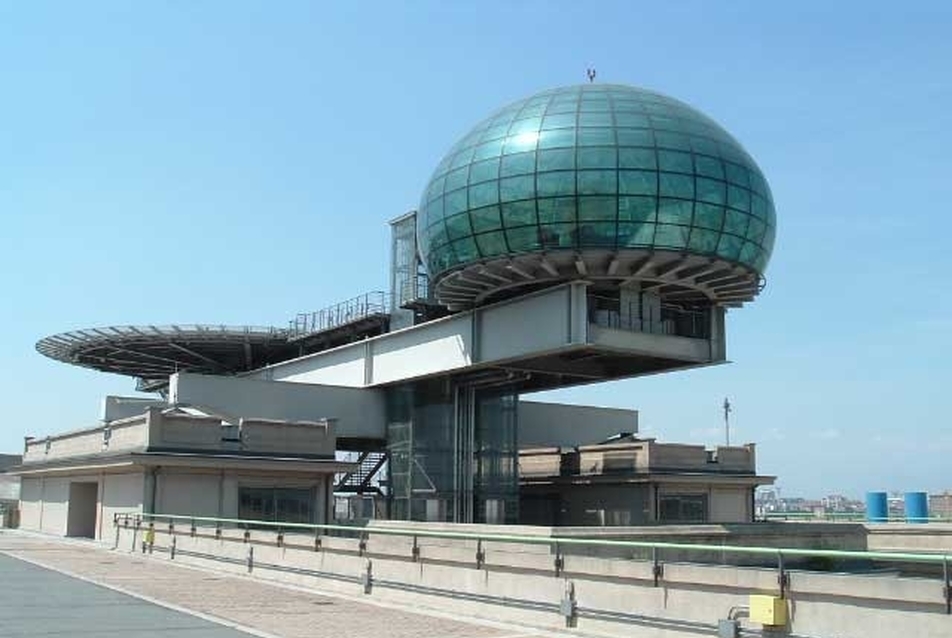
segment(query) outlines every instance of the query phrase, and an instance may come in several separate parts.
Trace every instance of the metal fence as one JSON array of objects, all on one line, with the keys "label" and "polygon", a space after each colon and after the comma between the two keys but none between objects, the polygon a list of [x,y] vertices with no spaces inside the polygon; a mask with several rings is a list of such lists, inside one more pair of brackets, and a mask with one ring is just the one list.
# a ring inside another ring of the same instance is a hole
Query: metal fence
[{"label": "metal fence", "polygon": [[382,291],[372,291],[323,309],[309,313],[301,313],[289,322],[289,338],[293,339],[328,330],[375,316],[381,316],[389,314],[390,304],[389,294]]}]

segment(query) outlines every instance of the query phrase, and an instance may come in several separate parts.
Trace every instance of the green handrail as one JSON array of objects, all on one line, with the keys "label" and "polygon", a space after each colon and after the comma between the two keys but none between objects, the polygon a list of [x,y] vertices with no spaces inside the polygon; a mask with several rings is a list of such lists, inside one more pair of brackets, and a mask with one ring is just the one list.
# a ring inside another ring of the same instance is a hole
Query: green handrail
[{"label": "green handrail", "polygon": [[690,552],[720,552],[730,554],[793,557],[810,557],[873,560],[887,562],[910,562],[949,565],[952,561],[952,554],[936,554],[847,550],[835,550],[741,546],[583,538],[552,536],[544,537],[508,534],[421,530],[394,527],[368,528],[349,525],[297,523],[210,517],[129,512],[114,514],[115,525],[122,518],[134,517],[155,522],[159,520],[201,522],[230,525],[237,527],[269,527],[282,530],[342,531],[364,535],[372,534],[421,538],[437,538],[492,542],[534,544],[553,546],[588,546],[654,550],[659,549],[682,550]]}]

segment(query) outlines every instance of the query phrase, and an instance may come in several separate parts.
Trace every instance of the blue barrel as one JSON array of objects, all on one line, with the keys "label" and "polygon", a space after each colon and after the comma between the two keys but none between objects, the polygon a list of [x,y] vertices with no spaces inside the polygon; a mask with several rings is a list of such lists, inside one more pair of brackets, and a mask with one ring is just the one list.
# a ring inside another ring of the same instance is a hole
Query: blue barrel
[{"label": "blue barrel", "polygon": [[866,495],[866,521],[872,523],[888,521],[888,501],[886,492],[868,492]]},{"label": "blue barrel", "polygon": [[926,492],[907,492],[904,496],[906,523],[927,523],[929,519],[928,508],[928,497]]}]

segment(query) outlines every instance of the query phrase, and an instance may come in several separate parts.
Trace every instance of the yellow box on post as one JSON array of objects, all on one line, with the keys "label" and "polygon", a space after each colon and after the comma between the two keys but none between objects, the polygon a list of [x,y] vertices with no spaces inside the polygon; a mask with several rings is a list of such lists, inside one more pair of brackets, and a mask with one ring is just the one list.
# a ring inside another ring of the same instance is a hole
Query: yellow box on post
[{"label": "yellow box on post", "polygon": [[786,600],[775,595],[751,594],[749,597],[749,618],[753,622],[768,626],[782,626],[787,624],[787,607]]}]

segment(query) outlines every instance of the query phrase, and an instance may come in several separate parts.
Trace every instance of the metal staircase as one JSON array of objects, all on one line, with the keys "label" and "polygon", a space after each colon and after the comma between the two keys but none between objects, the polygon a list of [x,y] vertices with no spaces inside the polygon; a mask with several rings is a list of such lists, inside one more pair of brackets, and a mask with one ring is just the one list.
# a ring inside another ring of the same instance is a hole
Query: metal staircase
[{"label": "metal staircase", "polygon": [[386,463],[388,454],[384,451],[365,451],[360,453],[357,462],[357,468],[350,472],[336,474],[334,493],[345,494],[383,494],[379,480],[374,480]]}]

